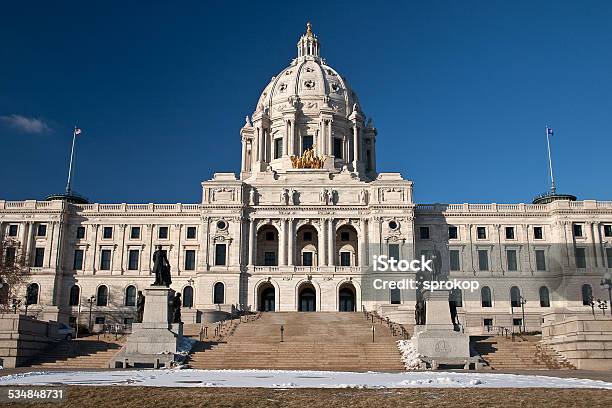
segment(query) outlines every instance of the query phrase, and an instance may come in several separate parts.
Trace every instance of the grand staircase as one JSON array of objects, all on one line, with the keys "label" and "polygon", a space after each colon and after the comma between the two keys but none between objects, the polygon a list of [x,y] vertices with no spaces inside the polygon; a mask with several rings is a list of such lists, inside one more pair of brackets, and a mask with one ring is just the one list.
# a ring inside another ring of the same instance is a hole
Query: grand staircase
[{"label": "grand staircase", "polygon": [[115,339],[115,336],[97,336],[95,335],[82,338],[60,342],[52,346],[33,359],[28,366],[39,369],[44,369],[67,368],[73,369],[94,368],[108,368],[109,361],[121,349],[124,338]]},{"label": "grand staircase", "polygon": [[[221,341],[206,341],[197,343],[188,361],[189,366],[193,368],[222,369],[289,369],[312,370],[357,371],[404,371],[396,343],[397,338],[392,335],[388,327],[382,324],[375,324],[374,342],[372,342],[372,323],[366,319],[362,313],[332,312],[275,312],[261,314],[260,318],[253,321],[239,324],[230,336]],[[283,341],[281,342],[281,326],[283,326]]]}]

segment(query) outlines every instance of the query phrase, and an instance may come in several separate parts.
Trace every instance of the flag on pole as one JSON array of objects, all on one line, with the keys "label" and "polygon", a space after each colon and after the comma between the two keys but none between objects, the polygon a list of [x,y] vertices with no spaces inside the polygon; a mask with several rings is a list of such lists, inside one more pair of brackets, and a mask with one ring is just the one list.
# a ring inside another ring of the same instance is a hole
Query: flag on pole
[{"label": "flag on pole", "polygon": [[80,128],[76,128],[76,126],[74,131],[75,135],[78,135],[82,133],[80,132],[82,132]]},{"label": "flag on pole", "polygon": [[547,132],[548,137],[549,136],[553,136],[553,129],[548,127],[546,128]]}]

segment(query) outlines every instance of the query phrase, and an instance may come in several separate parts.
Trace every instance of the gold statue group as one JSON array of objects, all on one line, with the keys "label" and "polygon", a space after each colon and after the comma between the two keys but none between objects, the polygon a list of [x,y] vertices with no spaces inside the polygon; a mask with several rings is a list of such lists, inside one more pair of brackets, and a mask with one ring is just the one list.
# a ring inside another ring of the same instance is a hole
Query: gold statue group
[{"label": "gold statue group", "polygon": [[322,169],[326,158],[320,156],[316,156],[314,151],[315,145],[313,147],[304,151],[301,157],[292,155],[290,158],[292,163],[293,168],[300,169]]}]

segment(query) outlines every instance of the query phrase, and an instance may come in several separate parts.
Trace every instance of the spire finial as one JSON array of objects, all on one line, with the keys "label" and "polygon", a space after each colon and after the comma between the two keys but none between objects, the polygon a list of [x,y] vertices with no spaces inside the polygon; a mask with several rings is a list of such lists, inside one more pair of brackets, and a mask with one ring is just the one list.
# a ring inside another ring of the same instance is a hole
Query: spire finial
[{"label": "spire finial", "polygon": [[307,22],[307,30],[306,34],[308,37],[312,37],[314,36],[312,31],[311,28],[311,24],[309,20]]}]

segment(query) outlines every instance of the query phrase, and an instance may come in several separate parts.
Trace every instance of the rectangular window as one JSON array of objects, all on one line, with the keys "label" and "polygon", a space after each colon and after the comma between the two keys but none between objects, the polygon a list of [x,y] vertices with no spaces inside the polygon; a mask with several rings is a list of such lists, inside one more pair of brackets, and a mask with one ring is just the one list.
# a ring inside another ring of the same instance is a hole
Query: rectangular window
[{"label": "rectangular window", "polygon": [[131,227],[130,235],[130,239],[131,239],[135,240],[140,239],[140,235],[141,231],[140,227]]},{"label": "rectangular window", "polygon": [[545,271],[546,269],[545,251],[543,250],[537,250],[535,251],[536,265],[536,269],[539,271]]},{"label": "rectangular window", "polygon": [[450,250],[449,253],[449,258],[450,256],[449,262],[451,272],[452,271],[459,271],[460,269],[460,254],[459,250]]},{"label": "rectangular window", "polygon": [[342,144],[342,139],[338,138],[334,138],[333,145],[333,155],[337,158],[341,159],[343,156],[342,152],[342,148],[343,142]]},{"label": "rectangular window", "polygon": [[[196,252],[195,250],[185,250],[185,257],[184,266],[185,270],[195,270]],[[218,244],[215,248],[216,253],[215,256],[215,265],[225,265],[225,244]],[[220,264],[216,261],[222,258],[223,263]],[[217,249],[218,246],[222,246],[224,249]]]},{"label": "rectangular window", "polygon": [[347,232],[341,232],[340,236],[341,240],[341,241],[345,242],[350,240],[350,234]]},{"label": "rectangular window", "polygon": [[105,317],[101,316],[96,316],[95,319],[95,324],[100,325],[105,324]]},{"label": "rectangular window", "polygon": [[265,253],[264,251],[264,265],[267,266],[275,266],[277,265],[276,260],[276,256],[275,252],[270,251],[266,251]]},{"label": "rectangular window", "polygon": [[85,237],[85,231],[86,231],[84,226],[78,226],[76,232],[76,238],[79,239],[84,239]]},{"label": "rectangular window", "polygon": [[16,257],[16,248],[14,247],[7,247],[6,250],[5,259],[5,263],[8,265],[13,265],[15,261]]},{"label": "rectangular window", "polygon": [[128,251],[128,270],[138,270],[139,264],[139,250],[135,250],[133,249]]},{"label": "rectangular window", "polygon": [[609,225],[604,225],[604,236],[607,237],[612,237],[612,225],[607,224]]},{"label": "rectangular window", "polygon": [[612,268],[612,248],[606,248],[606,255],[608,268]]},{"label": "rectangular window", "polygon": [[215,265],[219,266],[223,266],[226,265],[226,254],[227,248],[226,244],[216,244],[215,247]]},{"label": "rectangular window", "polygon": [[18,225],[12,224],[13,225],[9,225],[8,232],[8,236],[11,237],[16,237],[18,233]]},{"label": "rectangular window", "polygon": [[35,248],[34,267],[43,267],[44,257],[44,252],[45,252],[44,248]]},{"label": "rectangular window", "polygon": [[278,138],[274,139],[274,158],[277,159],[282,157],[283,153],[283,139],[281,138]]},{"label": "rectangular window", "polygon": [[430,239],[430,234],[429,227],[420,227],[419,230],[419,235],[420,239],[425,240]]},{"label": "rectangular window", "polygon": [[393,304],[401,304],[401,290],[396,288],[392,288],[394,289],[390,289],[390,303]]},{"label": "rectangular window", "polygon": [[47,225],[45,224],[39,224],[37,228],[37,235],[38,237],[42,237],[46,236],[47,229]]},{"label": "rectangular window", "polygon": [[168,237],[168,228],[167,226],[163,226],[158,228],[158,238],[161,239],[167,239]]},{"label": "rectangular window", "polygon": [[515,250],[507,250],[506,253],[507,263],[507,267],[508,271],[516,271],[518,270],[517,265],[517,251]]},{"label": "rectangular window", "polygon": [[487,237],[486,231],[486,227],[477,227],[477,239],[486,239]]},{"label": "rectangular window", "polygon": [[305,266],[313,266],[313,253],[311,252],[303,252],[302,255],[302,265]]},{"label": "rectangular window", "polygon": [[534,239],[543,239],[543,230],[541,226],[535,226],[533,227]]},{"label": "rectangular window", "polygon": [[478,250],[478,256],[479,270],[482,271],[488,271],[489,269],[488,256],[488,251],[486,250]]},{"label": "rectangular window", "polygon": [[513,325],[516,326],[522,326],[522,319],[520,318],[513,318]]},{"label": "rectangular window", "polygon": [[389,259],[390,258],[392,258],[399,261],[400,259],[400,257],[399,244],[388,244]]},{"label": "rectangular window", "polygon": [[113,233],[113,228],[111,227],[103,227],[103,239],[112,239]]},{"label": "rectangular window", "polygon": [[515,239],[515,232],[514,227],[506,227],[505,230],[506,239],[512,240]]},{"label": "rectangular window", "polygon": [[313,145],[313,136],[311,135],[306,135],[302,137],[302,154],[305,150],[310,149],[311,149]]},{"label": "rectangular window", "polygon": [[448,229],[448,238],[451,239],[457,239],[458,237],[458,228],[455,226],[449,226]]},{"label": "rectangular window", "polygon": [[303,235],[303,239],[308,242],[312,241],[312,232],[310,231],[305,231]]},{"label": "rectangular window", "polygon": [[111,259],[112,251],[108,249],[102,249],[100,253],[100,270],[110,270],[111,268]]},{"label": "rectangular window", "polygon": [[574,223],[573,228],[574,237],[581,237],[583,236],[582,225],[580,224],[575,224]]},{"label": "rectangular window", "polygon": [[342,251],[344,252],[340,252],[340,266],[351,266],[350,253],[351,252],[346,252]]},{"label": "rectangular window", "polygon": [[575,248],[576,267],[579,268],[586,268],[586,252],[585,248]]},{"label": "rectangular window", "polygon": [[484,318],[483,321],[483,326],[493,326],[493,319],[491,318]]},{"label": "rectangular window", "polygon": [[187,227],[187,231],[186,236],[187,239],[196,239],[197,229],[198,228],[191,226],[193,227]]},{"label": "rectangular window", "polygon": [[81,270],[83,269],[84,251],[85,250],[79,249],[75,249],[74,253],[73,268],[75,270]]}]

